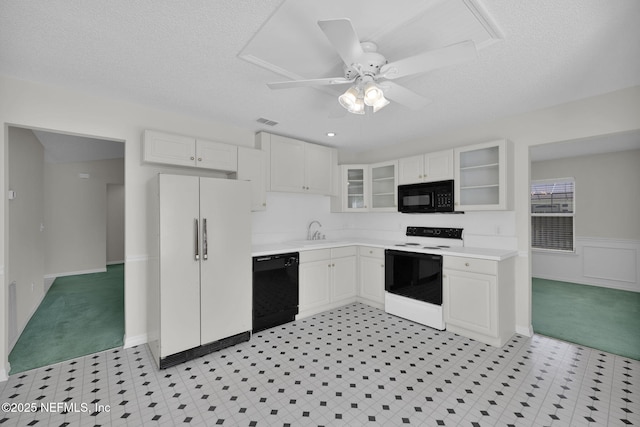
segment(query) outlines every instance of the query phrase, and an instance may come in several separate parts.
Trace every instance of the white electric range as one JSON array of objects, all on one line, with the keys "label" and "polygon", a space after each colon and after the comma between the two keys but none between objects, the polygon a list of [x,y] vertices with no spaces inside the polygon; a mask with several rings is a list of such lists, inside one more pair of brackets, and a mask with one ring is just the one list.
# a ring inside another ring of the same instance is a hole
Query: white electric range
[{"label": "white electric range", "polygon": [[408,226],[406,232],[407,240],[395,245],[394,249],[385,249],[385,312],[411,320],[439,330],[446,329],[442,307],[442,255],[429,252],[447,248],[464,246],[463,235],[463,229],[456,228],[420,227]]}]

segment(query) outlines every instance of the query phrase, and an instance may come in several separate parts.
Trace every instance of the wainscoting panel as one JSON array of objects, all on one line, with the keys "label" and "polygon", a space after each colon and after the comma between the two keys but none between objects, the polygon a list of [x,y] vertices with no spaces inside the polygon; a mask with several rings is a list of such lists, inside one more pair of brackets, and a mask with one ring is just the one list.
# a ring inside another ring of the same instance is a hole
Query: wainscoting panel
[{"label": "wainscoting panel", "polygon": [[638,252],[634,249],[588,246],[583,246],[583,273],[586,277],[609,280],[613,280],[630,283],[632,284],[636,282],[637,274],[637,268],[636,261]]},{"label": "wainscoting panel", "polygon": [[552,280],[556,280],[640,292],[640,272],[638,268],[640,261],[640,241],[631,240],[578,237],[576,241],[576,252],[571,254],[541,251],[532,251],[532,276]]}]

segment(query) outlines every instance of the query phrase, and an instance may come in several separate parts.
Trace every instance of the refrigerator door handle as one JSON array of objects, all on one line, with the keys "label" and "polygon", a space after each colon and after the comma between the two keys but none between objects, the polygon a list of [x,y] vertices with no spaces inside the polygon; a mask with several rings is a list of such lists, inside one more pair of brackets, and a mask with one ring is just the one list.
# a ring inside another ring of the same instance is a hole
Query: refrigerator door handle
[{"label": "refrigerator door handle", "polygon": [[195,260],[199,262],[200,257],[199,248],[199,223],[197,217],[195,220]]},{"label": "refrigerator door handle", "polygon": [[207,260],[208,258],[208,247],[207,226],[207,219],[203,217],[203,260]]}]

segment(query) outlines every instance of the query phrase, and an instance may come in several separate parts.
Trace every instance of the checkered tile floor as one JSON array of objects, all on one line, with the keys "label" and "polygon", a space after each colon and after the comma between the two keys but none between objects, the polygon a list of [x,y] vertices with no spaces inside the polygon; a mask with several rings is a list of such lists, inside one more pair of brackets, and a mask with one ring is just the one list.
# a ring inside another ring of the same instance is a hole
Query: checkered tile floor
[{"label": "checkered tile floor", "polygon": [[[0,385],[0,403],[4,403],[0,426],[138,426],[142,425],[245,426],[498,426],[640,426],[640,362],[539,336],[528,338],[515,335],[503,348],[494,348],[448,332],[439,332],[361,304],[354,304],[258,333],[250,341],[163,371],[157,369],[146,346],[116,349],[16,375]],[[25,412],[37,406],[38,412]]]}]

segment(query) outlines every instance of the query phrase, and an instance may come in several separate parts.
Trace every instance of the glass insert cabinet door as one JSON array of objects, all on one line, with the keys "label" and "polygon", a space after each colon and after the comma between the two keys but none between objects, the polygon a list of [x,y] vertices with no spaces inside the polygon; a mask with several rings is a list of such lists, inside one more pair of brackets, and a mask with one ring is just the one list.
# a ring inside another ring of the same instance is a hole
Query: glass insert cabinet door
[{"label": "glass insert cabinet door", "polygon": [[397,211],[397,188],[398,166],[397,161],[393,161],[371,165],[370,169],[371,181],[371,209],[382,211]]},{"label": "glass insert cabinet door", "polygon": [[511,208],[512,202],[511,194],[513,190],[510,185],[513,175],[513,170],[511,166],[513,153],[511,141],[505,140],[498,140],[485,143],[455,149],[456,160],[455,185],[456,210],[507,210]]},{"label": "glass insert cabinet door", "polygon": [[347,199],[346,208],[350,210],[355,209],[367,209],[365,185],[366,185],[365,177],[367,170],[363,167],[351,167],[347,166],[345,169],[346,185],[346,195]]}]

